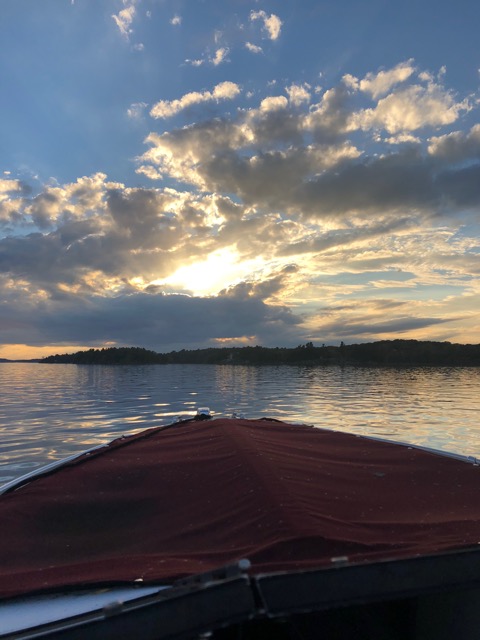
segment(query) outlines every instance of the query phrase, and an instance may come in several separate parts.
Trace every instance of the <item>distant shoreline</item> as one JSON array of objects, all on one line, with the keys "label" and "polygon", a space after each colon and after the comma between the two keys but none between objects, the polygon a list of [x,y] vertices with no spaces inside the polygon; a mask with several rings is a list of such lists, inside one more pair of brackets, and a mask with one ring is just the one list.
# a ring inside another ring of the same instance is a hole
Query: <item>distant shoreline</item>
[{"label": "distant shoreline", "polygon": [[17,363],[37,363],[41,362],[41,358],[29,359],[10,359],[0,358],[0,364]]},{"label": "distant shoreline", "polygon": [[58,354],[34,361],[46,364],[130,365],[149,364],[209,364],[242,365],[314,365],[318,366],[335,365],[380,366],[396,365],[409,366],[480,366],[480,345],[467,345],[443,342],[408,340],[386,340],[369,343],[346,345],[342,342],[339,346],[316,346],[311,342],[293,348],[281,347],[265,347],[257,346],[212,348],[174,351],[167,353],[159,353],[139,347],[127,347],[100,349],[92,349],[71,354]]}]

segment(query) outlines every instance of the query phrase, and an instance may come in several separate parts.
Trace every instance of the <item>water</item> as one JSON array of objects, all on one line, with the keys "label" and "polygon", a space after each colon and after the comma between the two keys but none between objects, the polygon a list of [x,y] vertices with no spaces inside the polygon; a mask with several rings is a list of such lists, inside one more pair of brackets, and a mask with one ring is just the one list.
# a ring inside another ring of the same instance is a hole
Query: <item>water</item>
[{"label": "water", "polygon": [[414,368],[410,369],[337,367],[274,367],[190,365],[97,366],[54,365],[9,363],[0,365],[0,485],[50,462],[108,441],[120,435],[171,422],[177,416],[187,417],[195,414],[198,406],[209,406],[216,416],[230,416],[234,410],[252,418],[264,416],[312,424],[321,427],[409,442],[480,457],[480,368]]}]

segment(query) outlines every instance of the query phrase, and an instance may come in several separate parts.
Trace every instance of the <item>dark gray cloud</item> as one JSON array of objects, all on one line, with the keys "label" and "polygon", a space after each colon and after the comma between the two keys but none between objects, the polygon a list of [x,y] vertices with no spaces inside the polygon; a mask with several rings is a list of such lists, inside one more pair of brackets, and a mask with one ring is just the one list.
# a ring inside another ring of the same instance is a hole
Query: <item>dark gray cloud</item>
[{"label": "dark gray cloud", "polygon": [[[363,157],[351,160],[346,158],[330,169],[322,169],[321,160],[313,158],[311,150],[299,149],[287,153],[271,152],[258,155],[253,163],[250,159],[232,151],[207,159],[199,172],[212,189],[222,189],[235,194],[247,204],[270,209],[321,219],[339,218],[355,213],[370,217],[389,213],[429,217],[436,214],[455,215],[462,212],[465,205],[480,212],[479,184],[480,164],[440,171],[435,159],[423,153],[419,145],[410,145],[403,150],[379,157]],[[312,175],[317,168],[318,176]],[[325,149],[326,158],[330,153]]]},{"label": "dark gray cloud", "polygon": [[237,290],[217,297],[196,298],[187,296],[138,293],[111,298],[99,296],[83,297],[65,296],[63,300],[50,301],[48,305],[41,303],[17,304],[14,314],[11,307],[2,305],[2,337],[4,343],[25,342],[30,345],[48,344],[61,346],[71,344],[103,345],[107,342],[114,342],[119,345],[136,345],[160,351],[171,350],[171,344],[182,344],[186,347],[214,345],[217,339],[237,339],[245,336],[254,337],[259,343],[272,345],[287,341],[293,343],[301,338],[300,320],[286,306],[275,306],[265,303],[259,296]]},{"label": "dark gray cloud", "polygon": [[252,135],[255,141],[255,145],[258,149],[269,148],[274,144],[282,144],[280,145],[299,147],[303,145],[304,134],[301,121],[296,112],[288,109],[278,109],[273,111],[257,112],[256,117],[250,121],[252,128]]},{"label": "dark gray cloud", "polygon": [[441,192],[446,201],[446,206],[450,209],[461,210],[465,208],[480,213],[480,162],[469,166],[453,169],[440,174],[437,179],[437,184],[441,185]]},{"label": "dark gray cloud", "polygon": [[430,142],[429,149],[430,154],[439,162],[450,164],[464,163],[470,160],[480,161],[480,123],[473,126],[471,130],[467,132],[456,131],[446,135],[432,138]]},{"label": "dark gray cloud", "polygon": [[404,151],[379,158],[363,159],[346,164],[338,170],[326,173],[299,186],[294,197],[300,208],[304,214],[315,216],[344,214],[349,212],[378,213],[384,211],[402,211],[406,213],[414,209],[430,210],[439,202],[440,195],[434,186],[434,175],[425,159],[415,147]]},{"label": "dark gray cloud", "polygon": [[[289,264],[282,268],[280,271],[269,276],[264,276],[264,279],[260,281],[244,281],[221,291],[219,295],[232,299],[247,299],[256,298],[262,300],[266,300],[271,298],[282,292],[289,283],[292,277],[299,272],[299,267],[294,264]],[[301,322],[298,318],[296,322]]]},{"label": "dark gray cloud", "polygon": [[320,103],[314,107],[306,118],[304,123],[306,127],[312,134],[315,141],[322,144],[329,144],[336,143],[346,135],[349,129],[349,124],[354,107],[351,95],[346,85],[342,83],[338,86],[326,91]]}]

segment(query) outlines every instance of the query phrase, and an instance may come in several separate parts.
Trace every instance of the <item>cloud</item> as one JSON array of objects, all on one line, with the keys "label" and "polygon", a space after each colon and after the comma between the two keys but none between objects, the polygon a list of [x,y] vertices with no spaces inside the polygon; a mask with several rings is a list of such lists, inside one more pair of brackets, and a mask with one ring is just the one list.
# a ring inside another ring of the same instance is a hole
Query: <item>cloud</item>
[{"label": "cloud", "polygon": [[394,145],[407,143],[409,144],[413,143],[416,144],[420,144],[422,140],[418,137],[407,133],[403,133],[393,136],[385,137],[384,141],[388,144]]},{"label": "cloud", "polygon": [[480,124],[475,124],[468,133],[458,131],[446,134],[442,136],[432,137],[429,142],[428,153],[435,158],[450,163],[459,163],[474,160],[480,161]]},{"label": "cloud", "polygon": [[213,91],[193,92],[186,94],[181,98],[170,101],[162,100],[156,103],[151,109],[150,114],[153,118],[168,118],[194,105],[210,102],[217,102],[225,100],[232,100],[240,94],[240,87],[232,82],[226,81],[216,85],[213,89]]},{"label": "cloud", "polygon": [[132,32],[131,25],[134,19],[136,12],[136,8],[137,0],[123,0],[124,9],[120,10],[118,14],[111,15],[116,24],[121,34],[128,40]]},{"label": "cloud", "polygon": [[[236,18],[229,23],[213,30],[213,34],[210,37],[210,42],[198,57],[190,58],[185,59],[184,63],[198,68],[207,65],[216,67],[224,63],[231,62],[229,56],[232,51],[234,52],[240,41],[247,50],[254,54],[263,54],[263,48],[252,39],[244,41],[245,24],[238,22]],[[262,31],[269,40],[274,41],[279,38],[282,26],[282,22],[279,17],[274,14],[268,15],[264,10],[258,11],[251,11],[249,15],[249,21],[252,23],[260,21]]]},{"label": "cloud", "polygon": [[245,44],[245,47],[251,52],[255,54],[259,54],[263,53],[263,48],[252,43],[247,41]]},{"label": "cloud", "polygon": [[229,52],[229,48],[225,47],[221,47],[216,49],[214,54],[210,55],[206,54],[203,58],[195,59],[186,59],[185,63],[195,67],[199,67],[205,64],[210,64],[214,66],[218,66],[229,61],[228,56]]},{"label": "cloud", "polygon": [[181,24],[182,22],[182,18],[180,15],[176,14],[171,18],[170,23],[171,24],[175,26],[177,26]]},{"label": "cloud", "polygon": [[[30,190],[22,181],[16,179],[6,178],[0,178],[0,226],[4,232],[9,232],[13,233],[14,227],[22,222],[21,210],[23,206],[24,198],[29,194]],[[6,175],[10,172],[4,172]]]},{"label": "cloud", "polygon": [[7,178],[3,179],[0,178],[0,201],[8,199],[11,195],[15,193],[22,192],[23,189],[22,184],[19,180]]},{"label": "cloud", "polygon": [[359,339],[370,340],[380,340],[393,335],[403,337],[414,331],[425,329],[430,329],[435,326],[447,323],[452,320],[446,318],[424,317],[413,317],[406,315],[380,321],[374,321],[371,314],[365,313],[365,317],[347,317],[351,314],[346,314],[344,309],[338,309],[338,317],[332,321],[322,323],[319,329],[320,335],[326,336],[326,341],[340,340],[358,341]]},{"label": "cloud", "polygon": [[227,47],[222,47],[218,49],[217,49],[214,56],[211,59],[212,65],[217,66],[225,62],[226,62],[229,51]]},{"label": "cloud", "polygon": [[301,126],[307,132],[312,134],[317,141],[322,141],[333,142],[337,141],[356,128],[352,123],[355,112],[349,91],[343,83],[338,86],[327,89],[320,97],[320,101],[310,106],[309,112],[305,114],[301,120]]},{"label": "cloud", "polygon": [[243,220],[245,211],[226,197],[205,197],[169,189],[133,189],[108,181],[104,174],[97,174],[60,187],[47,187],[39,194],[31,198],[24,198],[16,208],[19,220],[28,230],[26,234],[0,239],[0,272],[20,283],[27,295],[60,298],[68,294],[83,297],[98,291],[107,296],[131,290],[142,290],[153,282],[169,276],[180,267],[200,261],[210,252],[238,245],[241,255],[258,252],[264,238],[280,230],[276,217],[259,216],[254,219]]},{"label": "cloud", "polygon": [[137,174],[144,175],[148,178],[152,180],[159,180],[163,179],[163,175],[156,169],[150,165],[141,165],[135,170]]},{"label": "cloud", "polygon": [[[23,221],[32,227],[31,232],[23,236],[3,238],[0,242],[0,259],[1,271],[24,279],[30,290],[42,290],[56,296],[63,287],[71,287],[78,293],[91,291],[98,287],[106,291],[123,288],[133,274],[148,280],[168,272],[177,261],[168,251],[172,244],[187,242],[185,223],[182,210],[186,200],[173,194],[135,189],[131,190],[106,180],[102,173],[89,178],[83,178],[74,183],[57,188],[48,187],[41,193],[23,204]],[[176,215],[168,212],[173,205],[179,210]],[[192,231],[195,226],[189,221]],[[188,251],[195,253],[189,246]]]},{"label": "cloud", "polygon": [[287,93],[289,97],[289,101],[292,105],[297,106],[301,105],[302,103],[306,103],[310,102],[311,96],[309,89],[312,87],[307,83],[303,83],[305,84],[299,85],[293,84],[286,88]]},{"label": "cloud", "polygon": [[[373,107],[352,110],[345,125],[347,130],[384,130],[391,135],[386,142],[396,144],[414,131],[429,127],[439,128],[452,124],[463,114],[472,110],[473,106],[470,98],[457,101],[453,92],[445,88],[442,83],[444,74],[441,69],[437,81],[430,73],[419,71],[413,66],[413,59],[399,64],[394,68],[376,73],[369,73],[361,80],[347,74],[343,77],[344,86],[347,91],[344,95],[345,104],[352,105],[352,99],[348,92],[369,94],[376,103]],[[407,83],[413,76],[417,71],[417,82]]]},{"label": "cloud", "polygon": [[408,230],[412,223],[408,217],[403,218],[393,219],[386,218],[364,223],[359,222],[353,227],[329,229],[320,234],[303,236],[300,240],[291,242],[283,246],[279,253],[285,256],[297,256],[303,253],[312,253],[317,254],[333,249],[339,250],[359,243],[369,242],[379,238],[387,237],[396,233]]},{"label": "cloud", "polygon": [[445,200],[444,208],[449,208],[457,210],[471,211],[477,217],[479,212],[480,196],[480,164],[478,161],[476,164],[465,167],[460,167],[447,170],[439,174],[438,180],[441,184]]},{"label": "cloud", "polygon": [[262,20],[263,24],[263,28],[267,33],[269,39],[273,40],[277,40],[280,35],[282,24],[283,24],[280,18],[274,14],[268,16],[266,12],[262,10],[258,11],[252,10],[250,14],[250,21]]},{"label": "cloud", "polygon": [[0,308],[4,321],[3,342],[14,344],[25,341],[25,334],[30,345],[50,344],[55,352],[55,345],[84,344],[92,346],[103,346],[106,342],[121,345],[137,345],[160,351],[171,351],[172,345],[193,346],[212,346],[219,340],[228,343],[248,336],[256,342],[273,346],[286,338],[294,342],[300,338],[299,321],[286,307],[266,304],[255,291],[244,292],[237,290],[213,297],[196,298],[183,295],[165,295],[161,293],[131,293],[111,297],[92,294],[88,297],[68,296],[50,301],[48,305],[41,301],[25,300],[9,298],[8,303],[0,302]]},{"label": "cloud", "polygon": [[414,131],[428,126],[437,127],[451,124],[456,121],[462,112],[469,111],[471,107],[468,101],[456,102],[452,94],[436,83],[425,86],[413,85],[392,93],[379,101],[375,108],[367,109],[354,113],[350,122],[355,128],[366,129],[378,128],[384,129],[391,134]]},{"label": "cloud", "polygon": [[198,67],[202,66],[206,62],[205,59],[186,59],[185,62],[186,64],[190,64],[191,66]]},{"label": "cloud", "polygon": [[[467,100],[456,100],[450,90],[429,80],[426,85],[408,84],[412,65],[404,63],[383,76],[367,74],[370,84],[393,88],[392,93],[380,99],[374,108],[360,108],[354,94],[344,82],[323,92],[313,105],[309,84],[293,84],[286,87],[286,95],[270,95],[262,99],[257,107],[239,110],[231,117],[201,122],[161,134],[151,133],[147,139],[150,149],[139,158],[144,173],[149,165],[161,174],[203,191],[234,194],[246,204],[267,211],[283,211],[285,215],[328,220],[349,215],[373,215],[379,211],[392,216],[415,215],[427,220],[434,216],[461,215],[478,209],[477,164],[469,168],[450,166],[455,156],[457,162],[479,160],[479,126],[474,126],[469,134],[451,133],[429,139],[428,153],[424,152],[421,136],[412,134],[428,126],[438,128],[450,125],[471,109]],[[213,99],[214,93],[207,92],[162,105],[162,109],[175,111],[186,103]],[[380,155],[370,155],[368,148],[372,142],[385,145]],[[382,129],[391,134],[382,139],[379,133]],[[404,77],[401,88],[394,83]],[[235,84],[230,93],[237,94],[238,88]],[[392,145],[401,145],[400,149],[392,151]],[[354,134],[356,145],[348,140]]]},{"label": "cloud", "polygon": [[273,112],[280,110],[286,109],[288,105],[287,99],[283,96],[272,96],[266,98],[262,100],[259,107],[260,111],[264,113]]},{"label": "cloud", "polygon": [[390,70],[383,70],[377,73],[369,72],[361,81],[348,74],[344,76],[344,80],[347,85],[355,89],[369,94],[375,99],[385,94],[396,85],[405,81],[410,78],[415,71],[413,64],[413,59],[399,64]]},{"label": "cloud", "polygon": [[[330,202],[336,222],[328,222],[307,204],[297,200],[298,214],[270,213],[220,194],[198,194],[170,189],[134,189],[109,181],[104,174],[96,174],[68,184],[46,187],[40,194],[17,199],[17,211],[31,228],[29,233],[0,240],[0,282],[3,342],[22,342],[26,331],[32,344],[77,344],[102,345],[106,340],[122,344],[138,344],[158,350],[171,350],[173,344],[199,346],[243,338],[268,345],[302,342],[313,337],[322,341],[352,338],[378,339],[397,332],[417,336],[454,323],[468,303],[458,298],[469,282],[478,279],[477,242],[441,227],[424,226],[405,209],[404,217],[385,215],[386,204],[394,197],[381,191],[382,179],[362,203],[360,185],[370,183],[380,169],[393,175],[404,164],[408,167],[416,157],[398,155],[396,163],[381,157],[386,166],[371,164],[372,176],[341,171],[335,194],[322,191],[315,204]],[[159,283],[182,266],[198,262],[217,250],[234,247],[239,260],[254,259],[251,275],[206,298],[170,294],[175,290]],[[437,269],[449,270],[448,278],[460,292],[452,303],[455,314],[442,299],[434,308],[431,302],[397,303],[398,313],[391,307],[388,322],[384,319],[389,289],[412,300],[421,282],[434,287],[446,282],[447,275],[435,276]],[[261,181],[255,188],[267,201],[270,185],[288,183],[293,190],[301,181],[302,173],[292,176],[288,163],[284,174],[264,158],[242,187],[250,195],[254,181]],[[335,273],[351,270],[343,283]],[[359,206],[370,215],[351,215]],[[375,292],[377,303],[363,299]],[[396,198],[401,203],[400,174]],[[329,285],[326,273],[336,277]]]},{"label": "cloud", "polygon": [[[348,80],[317,93],[306,83],[271,86],[257,100],[221,116],[149,133],[146,150],[137,160],[137,174],[166,183],[165,188],[134,188],[112,181],[102,172],[63,184],[52,181],[33,193],[5,172],[0,180],[0,221],[6,233],[0,240],[0,311],[2,315],[2,341],[21,342],[26,330],[33,344],[100,344],[109,339],[121,344],[138,344],[138,336],[144,336],[143,346],[169,350],[174,341],[184,345],[188,335],[192,346],[215,344],[215,340],[241,340],[248,336],[262,344],[342,339],[378,339],[400,333],[409,337],[460,335],[463,326],[474,335],[478,322],[478,216],[480,212],[480,124],[462,132],[462,118],[474,109],[433,78],[416,71],[405,78],[407,62],[384,74],[367,74],[363,91]],[[150,114],[163,120],[194,107],[210,106],[242,95],[238,84],[223,81],[210,90],[189,93],[176,100],[157,102]],[[200,297],[186,277],[180,289],[171,279],[180,268],[201,266],[211,256],[230,255],[235,266]],[[128,117],[139,118],[148,105],[134,102]]]},{"label": "cloud", "polygon": [[128,108],[127,113],[128,117],[133,120],[140,120],[143,116],[145,111],[148,106],[146,102],[137,102],[139,103],[134,103]]},{"label": "cloud", "polygon": [[408,149],[380,158],[348,162],[334,172],[326,172],[311,180],[300,188],[297,193],[304,214],[322,216],[351,212],[388,211],[392,212],[417,210],[432,211],[440,201],[439,185],[435,184],[433,170],[416,149]]},{"label": "cloud", "polygon": [[211,120],[161,134],[151,133],[146,140],[152,147],[139,160],[143,166],[152,165],[163,174],[193,185],[203,190],[235,193],[247,202],[276,207],[288,208],[296,191],[306,179],[310,179],[319,172],[360,154],[353,145],[324,143],[312,144],[305,142],[306,133],[304,115],[288,110],[289,102],[285,96],[272,96],[262,100],[258,108],[242,111],[232,120]]}]

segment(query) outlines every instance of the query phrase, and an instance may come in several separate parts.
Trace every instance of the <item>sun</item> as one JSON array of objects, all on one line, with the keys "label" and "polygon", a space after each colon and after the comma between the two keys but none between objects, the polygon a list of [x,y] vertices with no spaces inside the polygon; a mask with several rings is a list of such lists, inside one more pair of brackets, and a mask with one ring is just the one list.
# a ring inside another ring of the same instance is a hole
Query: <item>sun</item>
[{"label": "sun", "polygon": [[181,267],[169,277],[155,282],[155,284],[164,285],[180,290],[185,290],[197,296],[204,296],[213,295],[232,284],[245,278],[247,274],[259,267],[259,260],[240,261],[238,253],[230,249],[226,248],[211,253],[205,260]]}]

